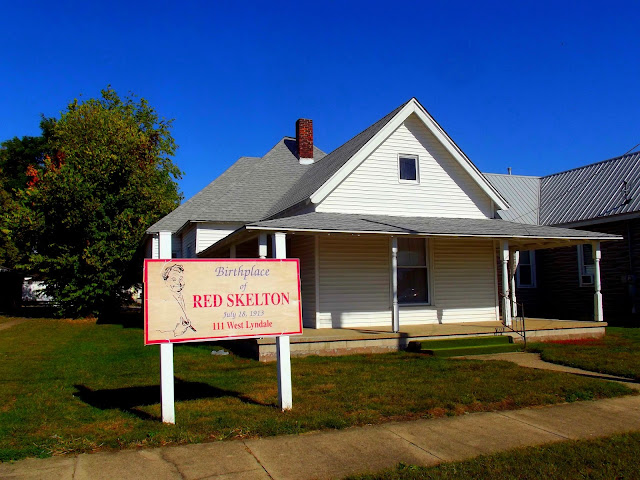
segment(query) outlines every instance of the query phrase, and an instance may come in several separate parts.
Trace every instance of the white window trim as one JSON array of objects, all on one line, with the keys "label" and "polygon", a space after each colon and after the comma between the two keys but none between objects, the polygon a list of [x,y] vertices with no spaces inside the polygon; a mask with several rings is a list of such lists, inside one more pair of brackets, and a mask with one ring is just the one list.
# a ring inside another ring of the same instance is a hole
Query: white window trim
[{"label": "white window trim", "polygon": [[432,250],[430,247],[430,242],[428,238],[422,237],[404,237],[407,238],[416,238],[424,240],[425,250],[425,258],[426,264],[425,266],[405,267],[398,266],[397,268],[422,268],[427,270],[427,302],[421,302],[403,303],[398,300],[398,304],[400,308],[422,307],[427,306],[433,306],[433,294],[431,276],[433,260],[432,259]]},{"label": "white window trim", "polygon": [[[577,245],[578,265],[578,278],[580,287],[594,287],[594,274],[584,273],[584,253],[583,249],[584,245],[580,244],[581,245]],[[590,277],[591,279],[590,283],[583,281],[583,277]]]},{"label": "white window trim", "polygon": [[522,285],[520,282],[520,266],[521,262],[519,262],[516,272],[516,284],[517,288],[536,288],[537,286],[536,270],[535,255],[535,251],[529,251],[530,257],[531,276],[532,281],[531,285]]},{"label": "white window trim", "polygon": [[[404,184],[419,184],[420,182],[419,155],[411,154],[397,154],[397,162],[398,182]],[[400,177],[400,158],[414,159],[416,163],[416,180],[405,180]]]}]

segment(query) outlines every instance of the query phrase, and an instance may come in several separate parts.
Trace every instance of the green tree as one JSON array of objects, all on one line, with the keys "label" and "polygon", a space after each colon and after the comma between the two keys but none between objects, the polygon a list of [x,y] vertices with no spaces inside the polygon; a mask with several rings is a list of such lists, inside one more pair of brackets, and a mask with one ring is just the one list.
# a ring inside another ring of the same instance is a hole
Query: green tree
[{"label": "green tree", "polygon": [[28,171],[34,172],[35,167],[42,167],[44,157],[48,152],[48,144],[55,123],[54,119],[42,118],[40,126],[43,134],[37,137],[25,136],[21,138],[15,137],[0,143],[0,264],[12,268],[24,261],[30,237],[23,235],[24,230],[12,228],[15,218],[21,207],[19,200],[20,192],[26,188],[29,178]]},{"label": "green tree", "polygon": [[22,191],[14,225],[32,239],[26,267],[46,280],[47,292],[60,306],[60,313],[68,316],[99,315],[120,302],[128,288],[140,282],[143,253],[141,242],[148,226],[174,209],[181,200],[175,180],[182,174],[170,159],[177,148],[170,132],[172,121],[161,118],[146,100],[131,96],[121,99],[111,87],[101,92],[101,97],[80,102],[75,99],[52,125],[41,167],[31,166],[26,173],[28,187]]}]

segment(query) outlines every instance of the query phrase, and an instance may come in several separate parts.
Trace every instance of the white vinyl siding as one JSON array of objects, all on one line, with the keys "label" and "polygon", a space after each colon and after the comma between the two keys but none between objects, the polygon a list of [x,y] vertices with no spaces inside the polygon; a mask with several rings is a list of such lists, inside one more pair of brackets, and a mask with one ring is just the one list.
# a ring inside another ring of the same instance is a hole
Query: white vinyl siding
[{"label": "white vinyl siding", "polygon": [[197,230],[195,225],[191,223],[182,233],[182,258],[194,258],[196,255],[195,247],[196,245],[196,234]]},{"label": "white vinyl siding", "polygon": [[234,225],[226,224],[204,223],[197,223],[197,230],[196,247],[195,252],[198,253],[204,250],[218,241],[227,236],[241,226],[241,224]]},{"label": "white vinyl siding", "polygon": [[145,258],[151,258],[155,259],[159,258],[159,246],[158,233],[150,235],[147,239],[145,255]]},{"label": "white vinyl siding", "polygon": [[320,327],[338,328],[345,327],[379,325],[391,325],[390,301],[389,297],[390,287],[389,267],[390,263],[389,241],[386,236],[320,236],[319,241],[319,275],[320,283],[319,294],[318,323]]},{"label": "white vinyl siding", "polygon": [[[145,258],[159,258],[159,242],[158,233],[150,235],[146,241],[145,248]],[[180,258],[182,253],[181,246],[182,246],[182,242],[180,237],[172,233],[171,241],[172,239],[172,258]]]},{"label": "white vinyl siding", "polygon": [[291,238],[291,247],[287,257],[292,258],[298,258],[300,261],[300,270],[303,322],[304,327],[316,327],[316,300],[315,295],[316,291],[315,274],[315,238],[312,236],[305,236],[293,235]]},{"label": "white vinyl siding", "polygon": [[494,275],[494,265],[496,261],[495,251],[491,240],[461,239],[435,239],[433,243],[434,272],[433,273],[435,301],[439,311],[438,315],[443,323],[453,323],[469,321],[483,321],[496,320],[496,279]]},{"label": "white vinyl siding", "polygon": [[[376,326],[391,327],[391,297],[390,238],[385,236],[332,236],[319,236],[319,266],[320,280],[318,314],[318,327],[329,328]],[[497,320],[496,305],[495,251],[491,240],[442,239],[438,238],[429,240],[432,270],[430,278],[433,296],[432,305],[400,306],[400,326],[433,323],[452,323]]]},{"label": "white vinyl siding", "polygon": [[182,253],[182,240],[180,236],[174,234],[173,233],[171,238],[172,240],[172,258],[180,258]]},{"label": "white vinyl siding", "polygon": [[[493,209],[491,199],[448,152],[414,114],[401,125],[333,191],[315,209],[320,212],[359,213],[408,216],[440,217],[493,218]],[[420,183],[399,182],[398,165],[398,155],[418,156]]]}]

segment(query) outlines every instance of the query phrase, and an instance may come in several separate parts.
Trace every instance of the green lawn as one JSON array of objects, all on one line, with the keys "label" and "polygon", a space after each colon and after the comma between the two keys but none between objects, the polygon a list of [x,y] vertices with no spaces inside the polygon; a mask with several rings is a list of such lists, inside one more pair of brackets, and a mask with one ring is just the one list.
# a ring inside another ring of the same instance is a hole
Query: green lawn
[{"label": "green lawn", "polygon": [[458,414],[466,412],[506,409],[627,394],[632,391],[620,384],[559,373],[521,368],[511,363],[442,359],[407,353],[292,359],[294,410],[283,414],[275,405],[277,400],[276,366],[233,356],[211,355],[212,346],[207,344],[175,345],[176,405],[177,426],[165,425],[159,421],[159,347],[143,345],[143,330],[115,325],[98,325],[90,321],[31,319],[26,322],[0,332],[0,460],[108,449],[208,441],[339,428],[394,420]]},{"label": "green lawn", "polygon": [[638,463],[640,456],[640,433],[633,433],[592,440],[569,441],[538,447],[523,448],[475,458],[467,461],[447,463],[432,467],[422,467],[410,465],[400,465],[396,468],[378,473],[346,477],[346,480],[473,480],[532,479],[574,480],[595,479],[609,480],[614,479],[637,479],[640,474]]},{"label": "green lawn", "polygon": [[640,381],[640,328],[607,327],[605,338],[598,340],[581,340],[546,343],[530,343],[528,349],[539,352],[543,360],[597,372],[622,376]]}]

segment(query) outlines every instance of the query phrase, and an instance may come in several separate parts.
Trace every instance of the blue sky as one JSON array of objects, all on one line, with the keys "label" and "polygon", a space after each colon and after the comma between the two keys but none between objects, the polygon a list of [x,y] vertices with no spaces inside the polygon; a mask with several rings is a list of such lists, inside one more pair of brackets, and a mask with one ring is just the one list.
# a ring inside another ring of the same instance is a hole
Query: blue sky
[{"label": "blue sky", "polygon": [[504,173],[509,165],[518,174],[543,175],[621,155],[640,142],[640,61],[640,30],[636,27],[640,2],[543,1],[473,2],[434,1],[294,2],[170,2],[157,1],[61,2],[3,2],[0,29],[3,52],[0,58],[0,139],[38,134],[39,115],[56,116],[74,97],[94,97],[109,83],[122,95],[130,91],[149,100],[162,116],[175,119],[173,134],[180,147],[174,161],[185,172],[179,186],[188,199],[242,155],[263,156],[283,135],[293,135],[296,118],[313,118],[315,144],[329,152],[411,97],[415,95],[482,171]]}]

